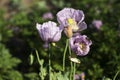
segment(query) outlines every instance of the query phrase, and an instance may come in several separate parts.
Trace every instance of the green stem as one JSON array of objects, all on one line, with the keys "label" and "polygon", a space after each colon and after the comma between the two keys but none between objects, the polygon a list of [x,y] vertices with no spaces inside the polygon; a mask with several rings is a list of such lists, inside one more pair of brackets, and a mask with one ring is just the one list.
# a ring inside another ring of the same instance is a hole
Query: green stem
[{"label": "green stem", "polygon": [[39,65],[41,65],[40,62],[40,60],[39,55],[37,50],[35,50],[37,58]]},{"label": "green stem", "polygon": [[49,43],[48,53],[49,57],[48,55],[49,59],[49,80],[51,80],[51,52],[50,51],[51,45]]},{"label": "green stem", "polygon": [[74,80],[75,73],[76,69],[76,63],[74,63],[73,74],[73,80]]},{"label": "green stem", "polygon": [[68,44],[68,39],[66,39],[66,44],[65,49],[63,55],[63,72],[65,69],[65,58],[67,50]]},{"label": "green stem", "polygon": [[[70,73],[70,80],[72,80],[72,78],[73,66],[72,61],[70,61],[71,68]],[[69,45],[69,54],[71,58],[71,56],[72,52],[71,54],[71,49]]]},{"label": "green stem", "polygon": [[[41,67],[41,63],[38,52],[39,51],[35,50],[38,62]],[[42,76],[40,76],[42,80],[44,80],[44,77]],[[40,71],[42,69],[40,66]]]},{"label": "green stem", "polygon": [[114,77],[113,80],[116,80],[117,75],[119,74],[120,70],[118,71],[117,72]]}]

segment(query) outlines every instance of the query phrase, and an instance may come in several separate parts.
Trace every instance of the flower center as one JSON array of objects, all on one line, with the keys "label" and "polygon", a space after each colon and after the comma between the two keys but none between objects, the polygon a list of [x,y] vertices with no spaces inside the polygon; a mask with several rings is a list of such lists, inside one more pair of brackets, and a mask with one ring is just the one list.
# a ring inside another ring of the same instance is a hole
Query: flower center
[{"label": "flower center", "polygon": [[69,24],[74,24],[75,22],[73,19],[69,18],[68,21]]},{"label": "flower center", "polygon": [[81,43],[79,45],[82,50],[86,49],[85,48],[85,44]]},{"label": "flower center", "polygon": [[68,20],[67,18],[68,26],[72,28],[73,32],[77,31],[79,28],[76,21],[73,19],[69,18]]}]

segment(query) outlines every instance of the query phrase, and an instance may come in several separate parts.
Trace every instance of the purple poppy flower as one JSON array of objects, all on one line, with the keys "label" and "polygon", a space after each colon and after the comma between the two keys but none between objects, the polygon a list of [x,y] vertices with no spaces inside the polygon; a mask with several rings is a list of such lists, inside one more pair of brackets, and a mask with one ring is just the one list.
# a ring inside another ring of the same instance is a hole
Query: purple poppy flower
[{"label": "purple poppy flower", "polygon": [[92,25],[99,30],[100,28],[103,24],[101,20],[93,20]]},{"label": "purple poppy flower", "polygon": [[85,73],[83,72],[80,74],[81,80],[85,80]]},{"label": "purple poppy flower", "polygon": [[44,20],[49,19],[53,19],[53,14],[50,12],[46,12],[48,13],[44,13],[42,17]]},{"label": "purple poppy flower", "polygon": [[92,44],[92,41],[88,39],[89,38],[85,35],[81,35],[79,34],[78,36],[78,34],[70,38],[69,42],[70,44],[71,50],[77,54],[79,56],[83,56],[87,55],[90,49],[90,45]]},{"label": "purple poppy flower", "polygon": [[87,26],[85,22],[83,21],[84,19],[84,14],[82,10],[76,10],[72,8],[64,8],[64,9],[58,12],[57,15],[57,19],[60,24],[62,28],[67,27],[71,27],[73,32],[81,31],[87,28]]},{"label": "purple poppy flower", "polygon": [[80,74],[75,74],[74,76],[74,80],[85,80],[85,73],[83,72]]},{"label": "purple poppy flower", "polygon": [[80,80],[80,75],[79,74],[75,74],[74,76],[74,80]]},{"label": "purple poppy flower", "polygon": [[37,23],[36,26],[37,29],[41,38],[45,43],[44,47],[48,48],[46,47],[48,47],[48,43],[51,42],[56,42],[60,40],[61,36],[61,34],[62,30],[58,27],[57,28],[57,24],[55,22],[49,21],[42,24],[42,25]]}]

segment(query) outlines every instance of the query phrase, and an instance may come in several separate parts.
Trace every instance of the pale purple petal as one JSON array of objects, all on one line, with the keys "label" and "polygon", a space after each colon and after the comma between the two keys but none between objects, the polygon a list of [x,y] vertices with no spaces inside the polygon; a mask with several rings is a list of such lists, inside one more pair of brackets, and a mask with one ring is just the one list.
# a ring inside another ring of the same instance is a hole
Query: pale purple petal
[{"label": "pale purple petal", "polygon": [[75,74],[74,76],[74,80],[85,80],[85,73],[83,72],[80,74]]},{"label": "pale purple petal", "polygon": [[48,38],[54,42],[58,41],[61,37],[61,33],[62,29],[61,31],[59,27],[55,27],[57,26],[56,23],[52,22],[49,22],[49,26],[53,25],[52,26],[52,27],[49,28],[49,31],[50,37]]},{"label": "pale purple petal", "polygon": [[79,10],[76,10],[72,8],[64,8],[64,9],[58,12],[57,15],[57,19],[59,23],[65,26],[67,26],[67,21],[66,20],[70,18],[76,20],[76,22],[82,22],[84,18],[84,14],[83,11]]},{"label": "pale purple petal", "polygon": [[60,40],[61,36],[61,31],[59,31],[55,33],[53,37],[53,42],[56,42]]},{"label": "pale purple petal", "polygon": [[57,21],[62,25],[65,27],[69,24],[67,24],[67,19],[72,17],[68,16],[71,14],[65,11],[67,10],[64,9],[60,11],[57,13]]},{"label": "pale purple petal", "polygon": [[93,20],[93,22],[92,23],[95,28],[100,29],[100,28],[103,24],[101,20]]},{"label": "pale purple petal", "polygon": [[77,31],[82,31],[86,29],[87,29],[87,24],[84,22],[82,22],[78,24],[79,30]]},{"label": "pale purple petal", "polygon": [[56,42],[60,40],[61,36],[61,34],[62,30],[58,27],[57,28],[57,24],[55,22],[49,21],[47,22],[46,22],[41,25],[37,23],[36,27],[39,33],[42,40],[46,42]]},{"label": "pale purple petal", "polygon": [[40,34],[44,36],[41,36],[41,39],[44,41],[49,41],[49,36],[50,38],[49,32],[49,28],[47,27],[49,27],[47,23],[43,23],[42,28],[40,33],[42,33]]},{"label": "pale purple petal", "polygon": [[74,76],[74,80],[80,80],[80,75],[79,74],[75,74]]},{"label": "pale purple petal", "polygon": [[75,20],[79,23],[83,21],[85,16],[84,15],[83,11],[81,10],[76,10],[74,14],[75,16]]},{"label": "pale purple petal", "polygon": [[41,38],[43,41],[47,41],[47,39],[45,35],[44,37],[44,33],[43,29],[44,29],[41,24],[38,24],[37,22],[36,27],[37,29]]},{"label": "pale purple petal", "polygon": [[52,13],[50,12],[46,12],[48,13],[44,13],[42,17],[42,18],[46,20],[47,19],[53,19],[54,18]]},{"label": "pale purple petal", "polygon": [[90,49],[90,45],[92,44],[92,41],[88,39],[89,38],[85,35],[75,35],[77,36],[72,36],[74,37],[70,38],[70,44],[71,50],[75,53],[77,54],[75,55],[82,56],[87,55]]},{"label": "pale purple petal", "polygon": [[[65,8],[63,9],[57,13],[57,19],[62,28],[65,27],[72,26],[72,31],[75,32],[81,31],[87,28],[87,24],[86,26],[85,22],[83,22],[84,18],[84,14],[82,10],[78,10],[71,8]],[[73,20],[73,24],[70,24],[68,20],[70,19]],[[79,28],[79,26],[80,26],[80,27]],[[77,27],[78,27],[78,28],[77,29]],[[82,29],[79,29],[80,28]]]},{"label": "pale purple petal", "polygon": [[40,30],[42,26],[42,25],[37,23],[36,26],[37,30]]}]

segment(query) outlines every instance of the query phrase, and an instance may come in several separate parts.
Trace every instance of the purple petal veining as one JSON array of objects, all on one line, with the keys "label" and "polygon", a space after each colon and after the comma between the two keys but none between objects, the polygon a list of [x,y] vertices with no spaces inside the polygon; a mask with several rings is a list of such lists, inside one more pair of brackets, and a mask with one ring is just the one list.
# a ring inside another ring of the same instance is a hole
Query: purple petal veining
[{"label": "purple petal veining", "polygon": [[92,44],[92,41],[88,39],[89,38],[85,35],[81,35],[79,34],[78,36],[78,34],[70,38],[70,42],[69,40],[70,44],[71,50],[79,56],[83,56],[87,55],[90,49],[90,45]]},{"label": "purple petal veining", "polygon": [[[87,28],[87,26],[85,22],[83,22],[84,18],[84,14],[82,10],[76,10],[72,8],[65,8],[63,9],[57,13],[57,19],[61,26],[64,27],[70,27],[71,25],[73,32],[80,31],[81,31]],[[81,27],[81,25],[82,25],[82,26]]]},{"label": "purple petal veining", "polygon": [[45,44],[51,42],[56,42],[60,40],[61,36],[61,34],[62,30],[58,27],[57,28],[57,24],[55,22],[49,21],[42,24],[42,25],[37,23],[36,26],[37,29],[41,38],[45,43]]}]

